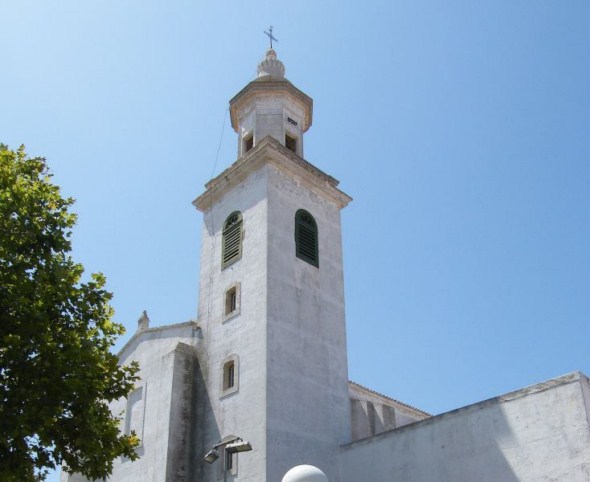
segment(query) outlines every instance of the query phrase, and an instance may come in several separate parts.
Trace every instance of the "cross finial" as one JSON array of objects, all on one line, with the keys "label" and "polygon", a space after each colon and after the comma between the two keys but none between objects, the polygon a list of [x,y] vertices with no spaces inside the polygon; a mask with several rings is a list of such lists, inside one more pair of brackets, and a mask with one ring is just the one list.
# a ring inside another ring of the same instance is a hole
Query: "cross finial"
[{"label": "cross finial", "polygon": [[273,44],[273,40],[276,42],[278,42],[278,38],[277,40],[273,35],[273,26],[270,26],[269,30],[267,32],[265,29],[264,33],[269,37],[270,43],[270,47],[272,50]]}]

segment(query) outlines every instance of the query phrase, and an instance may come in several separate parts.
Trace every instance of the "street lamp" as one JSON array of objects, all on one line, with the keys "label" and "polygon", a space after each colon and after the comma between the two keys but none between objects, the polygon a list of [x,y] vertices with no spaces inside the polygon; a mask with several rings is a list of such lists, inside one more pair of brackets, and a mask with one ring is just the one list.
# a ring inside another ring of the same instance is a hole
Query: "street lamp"
[{"label": "street lamp", "polygon": [[225,447],[226,452],[231,454],[235,453],[251,451],[252,449],[250,442],[239,439],[237,441],[227,444]]},{"label": "street lamp", "polygon": [[253,449],[249,441],[245,441],[241,438],[234,435],[229,435],[220,442],[214,445],[210,451],[204,456],[203,460],[210,464],[216,461],[219,457],[219,453],[218,448],[223,445],[224,456],[223,459],[223,466],[224,482],[227,482],[228,454],[230,456],[235,453],[251,451]]},{"label": "street lamp", "polygon": [[208,463],[212,463],[219,458],[219,454],[217,449],[215,448],[214,448],[211,450],[205,455],[204,460],[204,461]]}]

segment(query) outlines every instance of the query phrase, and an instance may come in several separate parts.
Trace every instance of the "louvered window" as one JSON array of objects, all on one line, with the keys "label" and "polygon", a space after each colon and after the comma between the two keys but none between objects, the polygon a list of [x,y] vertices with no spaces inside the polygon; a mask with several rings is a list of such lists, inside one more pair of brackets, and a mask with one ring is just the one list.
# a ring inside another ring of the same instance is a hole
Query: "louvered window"
[{"label": "louvered window", "polygon": [[238,212],[233,212],[227,219],[224,225],[223,233],[222,252],[222,269],[223,269],[240,259],[242,254],[242,215]]},{"label": "louvered window", "polygon": [[298,210],[295,217],[295,232],[296,254],[297,257],[311,264],[316,267],[319,267],[318,246],[318,231],[316,222],[312,215],[308,212],[304,210]]}]

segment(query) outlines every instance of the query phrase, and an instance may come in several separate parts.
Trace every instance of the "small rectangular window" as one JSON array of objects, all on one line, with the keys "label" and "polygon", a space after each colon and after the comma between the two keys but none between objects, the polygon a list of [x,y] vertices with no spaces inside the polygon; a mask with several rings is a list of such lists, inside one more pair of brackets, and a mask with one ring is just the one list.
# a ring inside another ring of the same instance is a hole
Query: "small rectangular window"
[{"label": "small rectangular window", "polygon": [[254,144],[253,134],[251,134],[244,138],[244,153],[246,153],[250,151],[253,148]]},{"label": "small rectangular window", "polygon": [[239,391],[239,360],[238,356],[234,354],[229,356],[222,362],[220,374],[221,375],[220,386],[220,397],[222,398]]},{"label": "small rectangular window", "polygon": [[225,322],[229,320],[234,318],[240,314],[241,307],[240,298],[240,292],[241,282],[235,282],[227,287],[224,293],[223,298],[223,302],[222,313],[223,315],[222,322]]},{"label": "small rectangular window", "polygon": [[297,151],[297,139],[293,137],[286,133],[285,138],[285,146],[290,150],[296,153]]}]

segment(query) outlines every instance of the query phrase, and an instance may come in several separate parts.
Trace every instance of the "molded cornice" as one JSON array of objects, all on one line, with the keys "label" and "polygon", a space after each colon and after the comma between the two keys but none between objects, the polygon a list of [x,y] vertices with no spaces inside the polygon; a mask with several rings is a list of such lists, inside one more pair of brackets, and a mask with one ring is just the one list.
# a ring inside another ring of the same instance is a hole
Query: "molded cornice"
[{"label": "molded cornice", "polygon": [[203,212],[210,208],[215,202],[240,183],[244,181],[249,175],[267,164],[271,164],[287,174],[297,179],[308,188],[337,205],[341,210],[353,199],[337,188],[339,182],[334,178],[328,175],[291,151],[271,136],[267,136],[243,157],[239,159],[219,175],[205,185],[206,191],[192,202],[196,208]]},{"label": "molded cornice", "polygon": [[290,96],[303,107],[306,116],[303,120],[302,131],[306,132],[312,124],[313,110],[313,100],[287,80],[260,80],[255,80],[246,85],[243,89],[230,100],[230,110],[231,124],[236,133],[238,130],[238,122],[237,113],[243,106],[249,103],[257,96],[267,96],[274,93],[283,93]]}]

